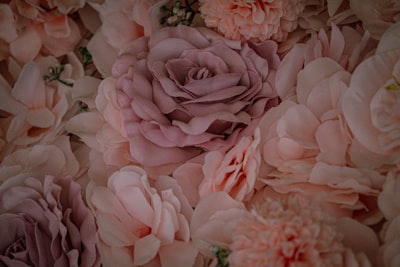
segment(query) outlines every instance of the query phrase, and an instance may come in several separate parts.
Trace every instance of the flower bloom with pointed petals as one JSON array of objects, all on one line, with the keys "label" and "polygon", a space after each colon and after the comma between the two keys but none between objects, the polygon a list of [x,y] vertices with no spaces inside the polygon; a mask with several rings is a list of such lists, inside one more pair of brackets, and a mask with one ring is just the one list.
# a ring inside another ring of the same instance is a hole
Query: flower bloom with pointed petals
[{"label": "flower bloom with pointed petals", "polygon": [[152,187],[145,171],[137,166],[126,166],[111,175],[108,180],[107,185],[89,185],[88,194],[88,201],[94,213],[98,227],[97,243],[104,266],[173,266],[180,267],[193,266],[198,251],[191,245],[190,238],[189,224],[192,213],[192,208],[174,179],[168,176],[160,177]]},{"label": "flower bloom with pointed petals", "polygon": [[118,99],[121,109],[125,131],[128,137],[133,158],[144,165],[152,166],[182,162],[199,154],[204,150],[227,150],[242,136],[252,135],[258,121],[265,112],[279,103],[274,84],[274,75],[280,61],[276,53],[277,46],[276,42],[269,40],[259,44],[227,40],[210,30],[203,28],[193,28],[180,25],[176,27],[167,27],[153,33],[150,38],[143,38],[136,41],[118,58],[113,67],[114,75],[117,79]]},{"label": "flower bloom with pointed petals", "polygon": [[95,242],[96,226],[93,215],[83,202],[80,186],[68,178],[56,178],[52,176],[45,176],[42,180],[31,177],[22,180],[18,176],[9,178],[0,188],[0,266],[84,266],[88,267],[100,266],[100,258],[97,251]]},{"label": "flower bloom with pointed petals", "polygon": [[224,0],[220,1],[206,0],[201,0],[199,9],[207,27],[215,28],[229,39],[237,40],[243,37],[255,41],[262,41],[269,39],[280,41],[286,40],[288,33],[294,31],[297,27],[297,19],[304,9],[305,1],[301,0],[254,0],[250,1],[246,0]]}]

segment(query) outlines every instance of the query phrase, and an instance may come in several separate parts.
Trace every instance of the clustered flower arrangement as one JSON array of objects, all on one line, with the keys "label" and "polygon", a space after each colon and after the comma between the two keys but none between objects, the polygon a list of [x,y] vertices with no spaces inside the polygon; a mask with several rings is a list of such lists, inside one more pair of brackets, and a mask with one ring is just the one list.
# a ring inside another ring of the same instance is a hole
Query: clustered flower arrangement
[{"label": "clustered flower arrangement", "polygon": [[400,21],[400,2],[396,0],[139,0],[8,0],[0,3],[0,266],[160,266],[164,267],[237,266],[369,266],[400,267]]}]

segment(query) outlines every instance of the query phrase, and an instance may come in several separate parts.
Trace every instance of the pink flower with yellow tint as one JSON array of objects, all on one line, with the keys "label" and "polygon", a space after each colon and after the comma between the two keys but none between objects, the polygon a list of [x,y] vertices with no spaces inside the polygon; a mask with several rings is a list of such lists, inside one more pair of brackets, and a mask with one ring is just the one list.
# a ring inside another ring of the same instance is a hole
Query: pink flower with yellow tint
[{"label": "pink flower with yellow tint", "polygon": [[243,37],[255,41],[262,41],[269,39],[280,41],[286,40],[288,33],[294,31],[297,27],[297,18],[302,13],[305,3],[303,0],[238,0],[233,1],[229,0],[216,1],[210,0],[201,0],[199,9],[205,21],[206,27],[215,28],[227,38],[237,40]]}]

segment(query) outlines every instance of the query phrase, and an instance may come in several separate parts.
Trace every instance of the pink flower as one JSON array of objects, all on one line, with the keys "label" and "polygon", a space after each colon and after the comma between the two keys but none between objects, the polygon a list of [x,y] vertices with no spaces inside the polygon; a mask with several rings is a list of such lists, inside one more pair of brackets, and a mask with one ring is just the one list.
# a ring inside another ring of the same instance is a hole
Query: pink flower
[{"label": "pink flower", "polygon": [[226,40],[210,30],[201,28],[197,29],[180,25],[176,27],[164,28],[153,33],[150,38],[143,38],[133,43],[115,63],[113,67],[114,76],[118,78],[119,102],[121,106],[124,126],[128,136],[133,158],[145,165],[151,166],[181,162],[193,157],[205,150],[227,149],[242,136],[251,135],[260,117],[271,107],[277,105],[278,101],[273,82],[274,74],[279,62],[276,52],[276,42],[269,41],[256,45],[250,43]]},{"label": "pink flower", "polygon": [[399,142],[400,121],[399,117],[400,113],[400,50],[398,44],[396,49],[389,50],[378,53],[361,63],[355,70],[350,83],[349,88],[345,94],[342,103],[344,116],[356,141],[366,148],[361,155],[358,155],[359,161],[374,162],[374,166],[379,167],[394,167],[394,165],[400,163],[400,140]]},{"label": "pink flower", "polygon": [[193,242],[205,256],[212,258],[211,247],[223,249],[230,255],[226,258],[230,266],[341,266],[370,266],[375,260],[375,252],[378,246],[378,238],[371,228],[349,218],[345,218],[338,220],[331,216],[309,199],[297,195],[289,196],[279,195],[273,198],[268,198],[250,204],[251,211],[247,211],[243,204],[232,199],[224,192],[218,192],[209,195],[200,200],[194,211],[191,224]]},{"label": "pink flower", "polygon": [[365,214],[355,212],[352,216],[366,216],[362,220],[370,219],[376,222],[382,218],[374,202],[369,200],[375,199],[384,181],[384,177],[377,172],[363,165],[359,167],[351,161],[351,155],[356,152],[351,150],[352,138],[341,109],[341,102],[351,76],[339,64],[328,58],[319,58],[308,64],[298,75],[296,91],[298,103],[288,100],[284,101],[277,107],[266,113],[260,123],[261,135],[260,143],[264,165],[262,167],[259,175],[265,183],[274,187],[274,189],[282,193],[293,192],[301,192],[308,195],[321,194],[327,194],[326,201],[340,205],[348,216],[352,210],[368,212]]},{"label": "pink flower", "polygon": [[363,1],[363,5],[359,2],[354,0],[349,1],[350,6],[353,11],[362,22],[365,29],[370,32],[372,37],[379,40],[383,33],[393,24],[400,21],[400,3],[395,0],[369,0]]},{"label": "pink flower", "polygon": [[333,23],[329,30],[322,29],[318,32],[312,34],[310,38],[305,44],[301,43],[296,43],[283,59],[278,69],[276,79],[276,83],[278,94],[283,100],[292,97],[295,93],[297,82],[297,74],[315,59],[325,57],[332,59],[350,73],[354,71],[355,67],[365,59],[373,54],[374,50],[377,45],[376,41],[370,39],[368,32],[361,33],[354,28],[346,26],[339,28]]},{"label": "pink flower", "polygon": [[400,243],[400,216],[398,215],[386,223],[381,233],[382,244],[379,248],[378,255],[379,255],[378,260],[379,266],[386,267],[394,267],[400,265],[400,255],[399,251]]},{"label": "pink flower", "polygon": [[[2,84],[0,86],[0,92],[2,100],[0,103],[0,110],[4,111],[9,113],[11,121],[6,134],[7,141],[13,144],[22,146],[44,142],[50,142],[57,136],[64,126],[65,115],[71,106],[68,95],[69,87],[56,81],[50,82],[46,82],[42,77],[49,74],[47,69],[61,66],[54,57],[46,57],[37,60],[37,62],[30,62],[24,65],[13,87]],[[76,55],[69,54],[72,64],[67,64],[63,66],[64,70],[61,74],[60,79],[70,82],[84,73],[79,73],[79,68],[75,69]]]},{"label": "pink flower", "polygon": [[101,74],[108,77],[111,73],[111,67],[117,56],[134,40],[144,36],[149,36],[156,29],[160,28],[159,19],[158,15],[161,6],[170,0],[140,0],[134,1],[124,0],[120,1],[106,0],[100,4],[93,4],[94,8],[98,11],[102,22],[100,27],[89,42],[88,48],[92,55],[94,63]]},{"label": "pink flower", "polygon": [[286,40],[288,33],[294,31],[297,27],[297,18],[302,12],[306,2],[302,0],[287,0],[281,1],[271,0],[273,1],[257,0],[250,1],[238,0],[233,1],[225,0],[221,1],[201,0],[199,9],[205,21],[206,27],[215,28],[227,38],[230,39],[238,40],[242,37],[255,41],[262,41],[269,39],[280,41]]},{"label": "pink flower", "polygon": [[95,215],[98,228],[97,244],[99,248],[103,264],[107,266],[180,266],[184,267],[193,265],[198,251],[191,245],[190,238],[189,224],[192,214],[192,209],[175,181],[170,177],[160,177],[152,187],[144,170],[135,166],[126,166],[110,176],[106,186],[94,186],[88,189],[88,201]]},{"label": "pink flower", "polygon": [[[96,225],[93,216],[82,200],[80,187],[69,178],[62,178],[56,179],[52,176],[46,176],[42,181],[31,177],[26,179],[22,183],[12,177],[7,182],[7,187],[4,183],[0,188],[0,232],[1,236],[0,245],[0,265],[11,266],[100,266],[100,258],[97,252],[95,244]],[[18,181],[13,186],[13,179]]]}]

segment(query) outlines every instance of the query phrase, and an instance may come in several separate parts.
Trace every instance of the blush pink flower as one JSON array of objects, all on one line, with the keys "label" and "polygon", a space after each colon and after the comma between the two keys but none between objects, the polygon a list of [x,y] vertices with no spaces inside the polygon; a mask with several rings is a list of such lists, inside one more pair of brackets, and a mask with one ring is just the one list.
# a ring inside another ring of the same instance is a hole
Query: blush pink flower
[{"label": "blush pink flower", "polygon": [[312,34],[309,40],[305,43],[299,43],[295,44],[282,60],[277,72],[276,83],[278,93],[282,100],[292,97],[295,93],[297,82],[297,74],[306,66],[315,59],[325,57],[332,59],[344,68],[348,72],[353,72],[356,66],[368,57],[372,55],[378,43],[370,38],[368,32],[361,33],[352,27],[344,26],[340,28],[332,23],[329,30],[322,29]]},{"label": "blush pink flower", "polygon": [[199,9],[207,27],[215,28],[229,39],[237,40],[243,37],[250,40],[257,41],[262,41],[269,39],[280,41],[286,40],[288,33],[294,31],[297,27],[297,19],[304,9],[305,1],[301,0],[268,1],[264,0],[254,0],[250,1],[238,0],[233,1],[225,0],[219,1],[201,0]]},{"label": "blush pink flower", "polygon": [[365,211],[364,215],[377,222],[381,217],[374,201],[366,200],[376,198],[385,178],[376,171],[364,166],[357,166],[351,160],[351,154],[352,136],[344,119],[341,102],[350,80],[350,74],[334,61],[328,58],[318,58],[307,65],[298,75],[296,91],[297,103],[288,100],[284,101],[277,107],[266,113],[260,123],[261,135],[260,143],[263,162],[259,177],[266,183],[281,193],[294,192],[301,192],[312,195],[321,193],[330,195],[325,199],[342,207],[349,212]]},{"label": "blush pink flower", "polygon": [[[295,196],[276,200],[268,199],[260,205],[254,206],[251,215],[242,219],[232,233],[232,242],[230,246],[231,253],[228,257],[229,266],[301,266],[347,266],[350,256],[346,250],[346,238],[360,238],[369,243],[365,248],[368,250],[363,253],[374,252],[378,244],[378,240],[372,229],[349,219],[337,221],[306,199]],[[359,232],[354,235],[349,233],[348,229]],[[360,258],[368,263],[368,258],[364,255]],[[344,233],[354,236],[344,236]],[[341,229],[347,229],[343,233]]]},{"label": "blush pink flower", "polygon": [[105,186],[93,186],[88,188],[88,201],[94,213],[98,227],[97,243],[104,266],[193,266],[198,251],[191,245],[189,225],[192,214],[192,209],[176,182],[170,177],[160,177],[152,187],[145,171],[137,166],[126,166],[110,176]]},{"label": "blush pink flower", "polygon": [[117,78],[118,100],[121,106],[124,126],[128,136],[133,158],[144,165],[153,166],[184,161],[199,154],[204,150],[228,149],[242,136],[251,135],[259,119],[269,108],[278,104],[278,99],[274,87],[273,78],[280,59],[276,54],[276,42],[268,41],[258,44],[226,40],[212,31],[202,28],[193,28],[180,25],[161,29],[153,33],[150,38],[143,38],[134,42],[115,63],[113,67],[113,75]]},{"label": "blush pink flower", "polygon": [[[100,266],[100,258],[97,251],[95,242],[96,226],[92,213],[85,205],[82,199],[80,187],[69,178],[55,178],[51,176],[46,176],[41,180],[31,177],[25,179],[21,182],[13,176],[7,181],[7,185],[3,184],[0,188],[0,232],[1,236],[0,245],[0,264],[6,266]],[[15,185],[13,180],[17,180]]]},{"label": "blush pink flower", "polygon": [[380,39],[383,33],[393,24],[400,21],[400,3],[395,0],[369,0],[363,1],[362,5],[358,1],[352,0],[349,1],[350,6],[353,11],[362,22],[365,29],[370,32],[371,36],[376,39]]},{"label": "blush pink flower", "polygon": [[[68,94],[70,88],[67,86],[56,81],[50,82],[46,82],[43,78],[44,75],[48,75],[48,69],[56,66],[60,66],[59,62],[53,57],[46,57],[37,60],[37,62],[30,62],[24,65],[14,85],[0,84],[0,93],[2,101],[0,103],[0,110],[7,112],[10,116],[11,121],[6,134],[7,142],[22,146],[34,144],[41,142],[50,142],[62,131],[65,121],[65,117],[71,105]],[[75,68],[76,56],[70,54],[71,64],[66,64],[63,66],[64,70],[61,74],[61,78],[69,83],[84,73],[78,71],[81,68]]]},{"label": "blush pink flower", "polygon": [[106,0],[100,4],[91,4],[100,15],[101,25],[88,44],[88,48],[92,55],[94,63],[102,75],[106,76],[110,76],[111,72],[111,67],[117,56],[126,48],[128,44],[134,40],[144,36],[149,36],[156,29],[160,28],[159,19],[160,7],[170,0],[142,0],[134,1],[124,0],[120,1]]}]

